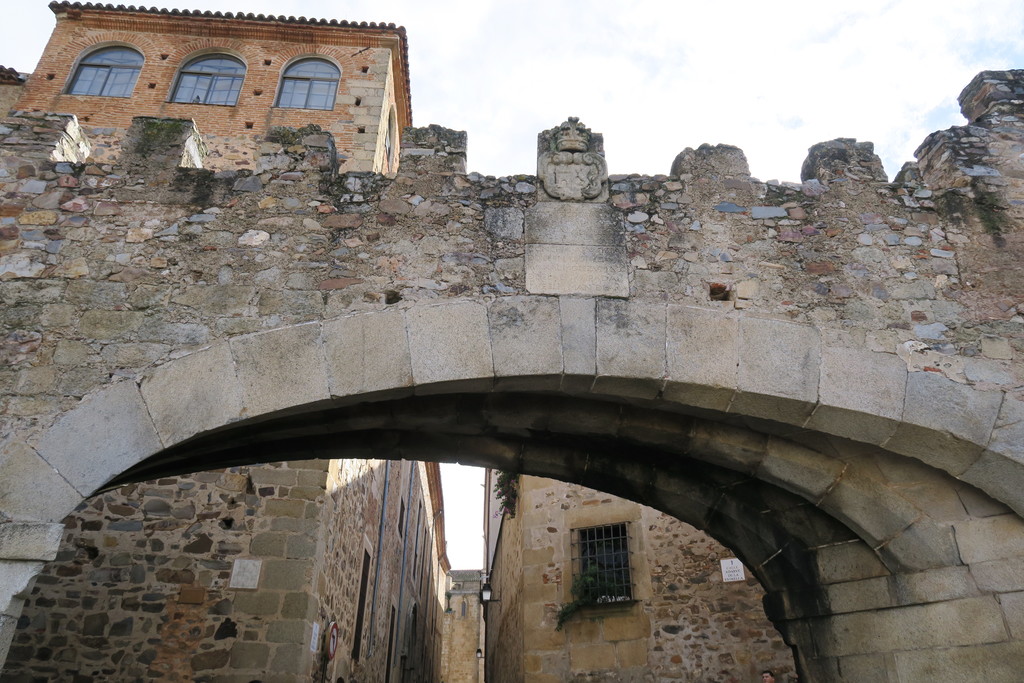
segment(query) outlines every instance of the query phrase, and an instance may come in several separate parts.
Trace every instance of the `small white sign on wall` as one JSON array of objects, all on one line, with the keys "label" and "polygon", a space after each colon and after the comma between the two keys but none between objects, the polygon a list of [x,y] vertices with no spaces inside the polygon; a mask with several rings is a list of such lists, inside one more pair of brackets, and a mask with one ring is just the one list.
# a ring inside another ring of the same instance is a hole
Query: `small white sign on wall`
[{"label": "small white sign on wall", "polygon": [[258,588],[260,573],[261,572],[262,560],[258,559],[243,559],[239,558],[234,560],[229,585],[230,588],[242,589],[254,589]]},{"label": "small white sign on wall", "polygon": [[320,624],[317,622],[313,622],[312,627],[312,634],[310,643],[309,648],[311,652],[317,652],[319,643],[320,635]]},{"label": "small white sign on wall", "polygon": [[734,558],[720,560],[723,582],[732,582],[745,580],[745,574],[743,565],[738,559]]}]

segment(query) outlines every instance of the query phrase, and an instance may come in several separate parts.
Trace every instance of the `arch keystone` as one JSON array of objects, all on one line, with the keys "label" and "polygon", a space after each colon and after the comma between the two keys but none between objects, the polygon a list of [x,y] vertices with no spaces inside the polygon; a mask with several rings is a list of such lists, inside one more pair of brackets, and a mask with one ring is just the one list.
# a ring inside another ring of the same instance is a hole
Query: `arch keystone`
[{"label": "arch keystone", "polygon": [[592,389],[598,393],[607,393],[636,398],[655,398],[662,389],[666,363],[666,305],[644,303],[614,299],[598,299],[596,309],[596,344],[597,376]]},{"label": "arch keystone", "polygon": [[664,390],[664,398],[688,405],[723,411],[728,409],[737,388],[739,357],[739,324],[737,318],[706,309],[669,304],[667,311],[667,374],[669,378]]},{"label": "arch keystone", "polygon": [[563,365],[561,349],[561,326],[559,300],[553,297],[503,297],[492,302],[488,309],[488,318],[496,388],[506,390],[529,389],[559,389]]}]

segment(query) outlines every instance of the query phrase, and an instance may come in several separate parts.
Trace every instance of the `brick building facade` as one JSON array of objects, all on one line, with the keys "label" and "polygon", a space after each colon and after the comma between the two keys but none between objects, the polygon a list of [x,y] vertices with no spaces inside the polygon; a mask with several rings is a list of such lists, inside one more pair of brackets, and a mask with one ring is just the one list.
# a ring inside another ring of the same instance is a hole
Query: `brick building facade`
[{"label": "brick building facade", "polygon": [[74,113],[95,144],[92,160],[105,161],[118,156],[119,142],[134,116],[193,119],[212,151],[206,166],[214,170],[252,167],[256,141],[275,126],[302,127],[314,123],[334,137],[343,170],[394,173],[400,131],[412,124],[405,28],[385,24],[189,11],[171,11],[75,2],[51,2],[57,22],[49,42],[16,107],[21,110]]}]

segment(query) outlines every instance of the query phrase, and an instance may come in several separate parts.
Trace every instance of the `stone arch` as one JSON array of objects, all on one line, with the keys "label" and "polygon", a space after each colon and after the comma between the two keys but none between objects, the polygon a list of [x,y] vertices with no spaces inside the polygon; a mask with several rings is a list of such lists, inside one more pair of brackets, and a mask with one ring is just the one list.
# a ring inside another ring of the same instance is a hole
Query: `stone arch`
[{"label": "stone arch", "polygon": [[1014,511],[1024,509],[1020,494],[1004,481],[1019,474],[1020,403],[998,392],[985,392],[927,372],[911,372],[895,355],[822,344],[829,331],[782,321],[673,305],[568,297],[511,297],[487,303],[468,301],[384,309],[233,338],[155,368],[139,381],[118,381],[97,392],[32,438],[5,444],[9,453],[0,485],[0,512],[15,521],[0,539],[6,583],[15,601],[59,537],[58,521],[85,496],[106,487],[166,473],[294,457],[390,457],[460,461],[570,480],[649,504],[708,531],[737,552],[767,588],[766,608],[812,680],[846,680],[895,669],[904,680],[917,680],[928,667],[969,671],[971,658],[1000,652],[1007,674],[986,670],[990,680],[1013,680],[1024,652],[1013,631],[1019,580],[1011,571],[1024,548],[1024,528]]}]

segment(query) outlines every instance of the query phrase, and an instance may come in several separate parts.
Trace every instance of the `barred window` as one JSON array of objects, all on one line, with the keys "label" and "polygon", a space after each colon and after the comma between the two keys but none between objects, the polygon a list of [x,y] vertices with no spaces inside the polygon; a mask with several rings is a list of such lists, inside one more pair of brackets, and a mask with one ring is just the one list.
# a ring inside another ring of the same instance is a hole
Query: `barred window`
[{"label": "barred window", "polygon": [[143,56],[133,49],[122,47],[113,47],[95,51],[83,58],[77,68],[68,90],[71,95],[95,95],[107,97],[130,97],[143,63]]},{"label": "barred window", "polygon": [[579,586],[583,594],[576,597],[599,603],[608,603],[628,601],[632,599],[632,587],[629,552],[629,523],[614,524],[574,529],[571,537],[574,587]]}]

